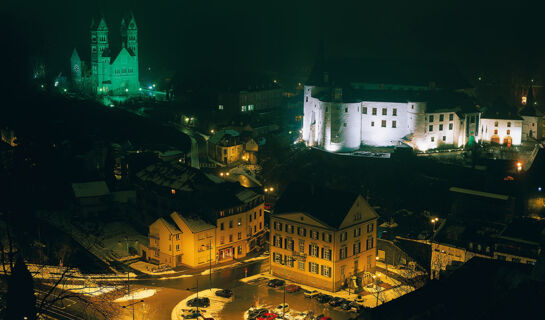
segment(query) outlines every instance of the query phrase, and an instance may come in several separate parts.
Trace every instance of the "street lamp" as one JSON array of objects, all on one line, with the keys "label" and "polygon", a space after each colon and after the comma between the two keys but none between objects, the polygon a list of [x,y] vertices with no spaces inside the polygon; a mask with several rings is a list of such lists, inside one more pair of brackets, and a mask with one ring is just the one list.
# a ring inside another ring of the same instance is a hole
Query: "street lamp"
[{"label": "street lamp", "polygon": [[126,306],[122,306],[122,308],[126,309],[128,307],[132,306],[132,316],[133,320],[135,319],[135,312],[134,305],[138,304],[139,303],[144,303],[144,300],[140,300],[140,301],[135,302]]}]

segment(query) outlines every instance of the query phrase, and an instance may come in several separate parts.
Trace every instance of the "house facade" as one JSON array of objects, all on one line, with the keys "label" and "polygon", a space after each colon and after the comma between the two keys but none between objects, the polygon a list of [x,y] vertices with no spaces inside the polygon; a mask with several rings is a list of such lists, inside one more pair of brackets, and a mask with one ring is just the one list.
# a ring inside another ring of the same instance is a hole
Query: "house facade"
[{"label": "house facade", "polygon": [[355,276],[360,277],[366,272],[374,272],[376,259],[376,224],[378,216],[361,195],[353,194],[306,186],[291,184],[280,199],[271,218],[270,245],[271,272],[276,276],[314,287],[335,292]]}]

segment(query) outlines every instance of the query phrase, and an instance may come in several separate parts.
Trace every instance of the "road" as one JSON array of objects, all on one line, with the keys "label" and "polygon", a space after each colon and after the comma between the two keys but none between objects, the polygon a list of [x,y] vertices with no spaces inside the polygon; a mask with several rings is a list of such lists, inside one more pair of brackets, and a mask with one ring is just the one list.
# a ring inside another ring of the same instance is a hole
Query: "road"
[{"label": "road", "polygon": [[[245,277],[245,268],[247,268],[247,276],[258,274],[268,266],[269,261],[267,259],[250,263],[246,265],[238,265],[232,268],[226,268],[213,272],[212,287],[232,289],[234,293],[233,301],[228,303],[219,313],[220,319],[243,319],[243,314],[248,308],[258,305],[265,305],[272,308],[283,302],[284,295],[282,289],[269,288],[267,285],[268,279],[258,279],[245,284],[239,280]],[[182,300],[195,293],[197,289],[197,280],[199,286],[198,291],[207,290],[210,286],[209,273],[186,278],[167,280],[149,280],[137,281],[131,285],[133,289],[155,288],[157,292],[154,296],[144,299],[143,303],[134,304],[135,319],[170,319],[172,309]],[[349,319],[356,314],[339,310],[320,303],[313,299],[305,299],[302,292],[286,294],[286,301],[294,310],[303,311],[311,310],[316,313],[328,315],[337,320]],[[132,306],[122,313],[121,319],[132,320]],[[126,301],[126,305],[131,303]]]},{"label": "road", "polygon": [[190,137],[191,143],[191,166],[195,168],[199,169],[202,163],[208,163],[207,142],[205,138],[200,134],[187,127],[180,125],[176,123],[171,123],[175,128],[182,132]]}]

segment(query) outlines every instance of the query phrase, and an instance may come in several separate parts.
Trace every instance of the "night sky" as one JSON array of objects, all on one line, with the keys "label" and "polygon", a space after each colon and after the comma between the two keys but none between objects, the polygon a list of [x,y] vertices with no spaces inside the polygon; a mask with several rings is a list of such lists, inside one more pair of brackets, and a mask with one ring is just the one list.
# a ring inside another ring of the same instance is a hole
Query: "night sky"
[{"label": "night sky", "polygon": [[139,29],[140,64],[155,70],[192,74],[206,70],[224,69],[228,71],[245,70],[287,72],[297,75],[306,73],[312,65],[323,40],[327,57],[382,57],[412,59],[428,59],[452,61],[462,68],[477,71],[488,68],[497,69],[514,66],[519,69],[533,69],[545,60],[545,26],[543,4],[519,1],[466,3],[459,1],[252,1],[171,1],[159,0],[137,1],[118,0],[112,1],[76,1],[72,0],[40,1],[28,0],[24,1],[9,1],[7,12],[16,18],[17,23],[24,26],[25,35],[32,43],[32,48],[43,54],[51,71],[67,67],[73,46],[88,50],[89,36],[88,29],[92,16],[102,12],[106,17],[114,44],[119,41],[119,24],[123,13],[130,9],[134,12]]}]

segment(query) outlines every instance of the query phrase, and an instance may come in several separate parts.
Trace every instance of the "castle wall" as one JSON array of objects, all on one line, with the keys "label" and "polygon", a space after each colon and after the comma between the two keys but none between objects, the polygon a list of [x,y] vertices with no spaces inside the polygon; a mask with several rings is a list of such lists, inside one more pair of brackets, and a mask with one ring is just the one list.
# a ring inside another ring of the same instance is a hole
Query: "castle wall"
[{"label": "castle wall", "polygon": [[328,121],[325,122],[325,133],[326,131],[325,146],[326,150],[331,151],[346,151],[359,149],[361,142],[361,103],[347,103],[333,102],[331,103],[322,103],[322,108],[324,111]]},{"label": "castle wall", "polygon": [[495,119],[481,118],[480,125],[481,139],[485,142],[504,144],[510,139],[512,145],[520,145],[522,136],[522,120],[500,119]]},{"label": "castle wall", "polygon": [[411,126],[408,120],[407,103],[374,102],[362,101],[361,124],[361,138],[363,144],[379,146],[388,146],[395,145],[400,140],[411,132]]}]

